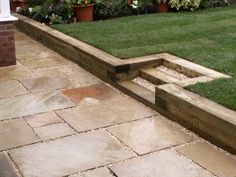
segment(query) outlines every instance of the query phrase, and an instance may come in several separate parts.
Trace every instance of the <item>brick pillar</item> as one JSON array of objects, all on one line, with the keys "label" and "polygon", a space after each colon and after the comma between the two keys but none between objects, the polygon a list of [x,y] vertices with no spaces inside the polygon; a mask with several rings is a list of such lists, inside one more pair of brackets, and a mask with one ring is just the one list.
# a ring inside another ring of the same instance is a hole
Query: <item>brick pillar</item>
[{"label": "brick pillar", "polygon": [[0,67],[3,66],[15,65],[16,63],[15,42],[14,37],[14,28],[13,21],[9,21],[1,22],[0,20]]}]

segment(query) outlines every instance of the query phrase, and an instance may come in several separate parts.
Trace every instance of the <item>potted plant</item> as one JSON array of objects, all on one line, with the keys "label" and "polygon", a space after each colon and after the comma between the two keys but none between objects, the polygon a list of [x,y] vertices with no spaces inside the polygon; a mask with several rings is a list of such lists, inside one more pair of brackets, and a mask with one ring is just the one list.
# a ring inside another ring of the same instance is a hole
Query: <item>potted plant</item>
[{"label": "potted plant", "polygon": [[10,3],[10,9],[15,12],[17,7],[19,7],[19,3],[18,0],[11,0]]},{"label": "potted plant", "polygon": [[162,13],[168,12],[169,11],[169,7],[168,0],[157,0],[157,12]]},{"label": "potted plant", "polygon": [[127,0],[127,3],[130,7],[132,5],[133,1],[134,0]]},{"label": "potted plant", "polygon": [[73,0],[71,1],[72,3],[75,15],[77,19],[77,21],[82,21],[84,22],[89,21],[93,21],[93,14],[95,2],[95,0]]},{"label": "potted plant", "polygon": [[18,0],[19,6],[23,9],[28,9],[29,8],[29,4],[27,0]]},{"label": "potted plant", "polygon": [[16,11],[16,8],[19,7],[23,9],[24,10],[29,8],[29,4],[27,0],[11,0],[10,4],[10,8],[12,11]]}]

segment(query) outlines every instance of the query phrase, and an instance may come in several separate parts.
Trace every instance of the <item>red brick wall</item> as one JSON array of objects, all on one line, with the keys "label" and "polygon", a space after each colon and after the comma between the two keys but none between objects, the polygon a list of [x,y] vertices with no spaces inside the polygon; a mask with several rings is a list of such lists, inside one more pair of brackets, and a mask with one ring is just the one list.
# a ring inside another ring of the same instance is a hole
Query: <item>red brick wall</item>
[{"label": "red brick wall", "polygon": [[13,22],[0,22],[0,67],[3,66],[15,65],[16,63],[15,47],[14,30]]}]

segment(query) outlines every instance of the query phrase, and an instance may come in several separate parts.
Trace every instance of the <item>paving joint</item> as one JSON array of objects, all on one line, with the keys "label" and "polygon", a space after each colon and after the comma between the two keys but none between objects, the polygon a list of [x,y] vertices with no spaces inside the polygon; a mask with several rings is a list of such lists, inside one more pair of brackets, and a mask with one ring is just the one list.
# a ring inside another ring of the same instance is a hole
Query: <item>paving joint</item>
[{"label": "paving joint", "polygon": [[130,147],[125,143],[113,134],[107,129],[104,130],[114,139],[120,143],[125,147],[135,154],[135,156],[137,156],[138,158],[139,154],[140,153],[138,153],[133,149]]}]

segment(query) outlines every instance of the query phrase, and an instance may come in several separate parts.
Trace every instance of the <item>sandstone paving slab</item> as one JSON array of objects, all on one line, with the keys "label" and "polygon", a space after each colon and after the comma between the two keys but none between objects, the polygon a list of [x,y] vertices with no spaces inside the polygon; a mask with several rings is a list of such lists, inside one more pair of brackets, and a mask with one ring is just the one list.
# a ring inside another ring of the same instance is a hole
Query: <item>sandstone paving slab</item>
[{"label": "sandstone paving slab", "polygon": [[[20,47],[16,46],[16,55],[23,55],[27,53],[33,53],[37,54],[41,52],[42,51],[48,50],[47,49],[47,48],[43,46],[38,44],[38,43],[31,42],[27,44],[22,44]],[[29,46],[30,44],[30,48]]]},{"label": "sandstone paving slab", "polygon": [[18,177],[18,176],[14,168],[13,168],[12,164],[9,159],[5,153],[0,153],[0,177]]},{"label": "sandstone paving slab", "polygon": [[2,150],[6,150],[12,148],[17,147],[28,144],[34,143],[40,141],[40,140],[33,131],[24,121],[24,120],[20,118],[21,119],[17,119],[1,122],[0,123],[0,151]]},{"label": "sandstone paving slab", "polygon": [[63,71],[63,68],[68,65],[63,65],[61,66],[51,68],[37,69],[33,71],[33,72],[39,76],[45,76],[60,75],[65,75]]},{"label": "sandstone paving slab", "polygon": [[197,165],[187,158],[177,153],[176,151],[172,150],[165,150],[167,151],[162,151],[158,152],[148,155],[139,158],[115,165],[109,168],[119,177],[215,177],[214,175]]},{"label": "sandstone paving slab", "polygon": [[75,104],[71,102],[71,101],[67,99],[59,93],[57,92],[46,92],[48,93],[32,94],[31,94],[15,97],[4,99],[0,99],[0,120],[10,119],[16,117],[25,116],[33,114],[56,110],[75,106]]},{"label": "sandstone paving slab", "polygon": [[57,67],[63,65],[67,64],[66,60],[62,60],[61,58],[48,58],[46,59],[40,59],[34,60],[36,59],[28,60],[21,60],[21,63],[27,67],[28,68],[32,70],[37,69]]},{"label": "sandstone paving slab", "polygon": [[25,120],[32,128],[44,126],[57,123],[61,123],[63,121],[53,112],[49,112],[40,114],[34,115],[32,115],[24,117]]},{"label": "sandstone paving slab", "polygon": [[48,140],[62,137],[75,134],[75,131],[65,123],[56,123],[58,124],[53,124],[45,126],[39,127],[34,128],[35,133],[43,140]]},{"label": "sandstone paving slab", "polygon": [[[35,53],[36,52],[26,53],[20,54],[16,54],[17,59],[20,60],[33,60],[44,59],[51,58],[55,57],[52,53],[47,50],[46,51],[44,50],[42,51],[41,49],[39,52]],[[17,46],[16,47],[17,49]]]},{"label": "sandstone paving slab", "polygon": [[190,144],[182,147],[178,149],[179,152],[187,157],[210,171],[214,174],[220,177],[235,177],[236,175],[236,160],[235,156],[234,158],[221,151],[203,142],[197,142],[199,143]]},{"label": "sandstone paving slab", "polygon": [[69,89],[62,91],[63,95],[64,95],[71,100],[76,103],[85,104],[89,104],[89,100],[93,100],[98,103],[102,101],[113,100],[123,99],[126,98],[125,96],[120,93],[109,87],[104,84],[97,84],[89,86],[76,88]]},{"label": "sandstone paving slab", "polygon": [[105,168],[100,168],[84,172],[84,173],[75,174],[68,177],[114,177],[108,168],[104,167]]},{"label": "sandstone paving slab", "polygon": [[15,44],[16,48],[20,48],[22,44],[23,45],[27,45],[26,44],[30,46],[31,46],[32,43],[33,45],[38,43],[37,42],[32,40],[33,39],[29,40],[31,39],[26,40],[28,39],[23,39],[21,40],[15,40]]},{"label": "sandstone paving slab", "polygon": [[68,77],[71,78],[78,87],[88,86],[91,85],[96,84],[101,82],[102,81],[87,71],[78,66],[74,64],[68,64],[70,65],[66,65],[63,69],[64,74]]},{"label": "sandstone paving slab", "polygon": [[29,90],[33,93],[41,92],[46,91],[50,91],[54,90],[59,89],[71,88],[75,86],[68,78],[62,75],[57,75],[59,76],[52,76],[40,77],[23,80],[21,80],[21,83]]},{"label": "sandstone paving slab", "polygon": [[30,78],[34,76],[35,74],[29,70],[25,67],[24,66],[16,65],[17,66],[4,67],[0,68],[0,81],[9,80],[14,80]]},{"label": "sandstone paving slab", "polygon": [[21,40],[34,41],[32,39],[23,33],[17,30],[14,31],[15,41],[23,41]]},{"label": "sandstone paving slab", "polygon": [[4,98],[12,96],[22,95],[28,93],[28,92],[18,81],[14,80],[9,80],[11,81],[6,81],[0,82],[0,98]]},{"label": "sandstone paving slab", "polygon": [[153,117],[155,118],[151,118],[137,121],[133,122],[127,123],[113,127],[108,128],[109,131],[119,139],[130,147],[136,152],[139,154],[143,154],[151,152],[155,150],[158,150],[185,143],[190,142],[194,139],[192,136],[187,134],[183,131],[181,131],[179,126],[177,126],[173,123],[161,117]]},{"label": "sandstone paving slab", "polygon": [[143,118],[159,114],[154,111],[137,102],[130,99],[120,99],[122,100],[111,101],[93,105],[77,107],[70,109],[66,109],[59,111],[56,112],[59,116],[69,124],[76,130],[79,132],[95,129],[115,124]]},{"label": "sandstone paving slab", "polygon": [[27,146],[10,151],[10,155],[18,166],[20,170],[24,177],[29,177],[33,176],[38,177],[55,177],[68,175],[77,173],[81,171],[123,160],[129,158],[133,157],[134,155],[131,151],[121,145],[106,132],[102,130],[98,130],[100,131],[95,131],[84,134],[80,134],[42,143],[38,143],[33,145]]}]

